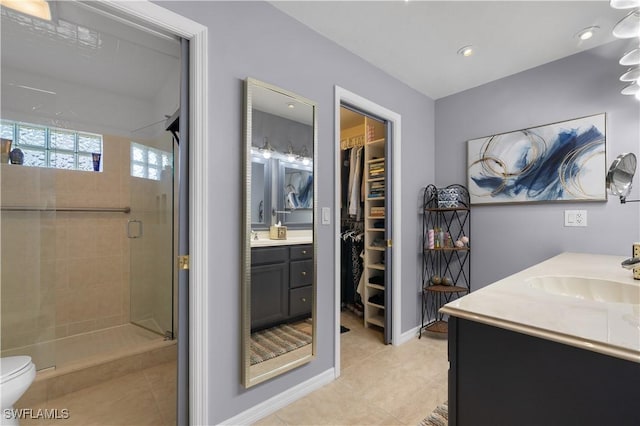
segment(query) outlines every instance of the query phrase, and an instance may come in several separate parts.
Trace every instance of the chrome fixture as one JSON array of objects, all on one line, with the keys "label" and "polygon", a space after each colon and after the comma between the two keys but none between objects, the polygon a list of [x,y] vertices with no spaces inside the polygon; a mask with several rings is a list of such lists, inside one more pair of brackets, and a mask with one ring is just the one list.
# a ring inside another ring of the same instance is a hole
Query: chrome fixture
[{"label": "chrome fixture", "polygon": [[636,156],[632,153],[622,153],[613,162],[610,167],[606,177],[606,185],[612,195],[616,195],[620,197],[620,201],[623,205],[628,202],[638,202],[639,200],[627,200],[626,198],[629,194],[631,190],[631,184],[635,173],[637,162]]}]

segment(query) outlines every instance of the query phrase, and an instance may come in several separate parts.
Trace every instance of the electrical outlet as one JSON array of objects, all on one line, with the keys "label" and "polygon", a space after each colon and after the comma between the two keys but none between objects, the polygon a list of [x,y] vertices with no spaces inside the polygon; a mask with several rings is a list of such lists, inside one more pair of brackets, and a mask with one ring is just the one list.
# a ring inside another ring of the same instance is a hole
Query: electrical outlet
[{"label": "electrical outlet", "polygon": [[587,227],[587,210],[564,210],[564,226],[569,227]]}]

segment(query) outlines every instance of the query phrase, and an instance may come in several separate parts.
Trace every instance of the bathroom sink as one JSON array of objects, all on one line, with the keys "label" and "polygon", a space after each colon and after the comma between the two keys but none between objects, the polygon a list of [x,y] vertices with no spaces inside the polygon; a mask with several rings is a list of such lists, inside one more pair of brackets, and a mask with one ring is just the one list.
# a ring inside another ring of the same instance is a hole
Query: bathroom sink
[{"label": "bathroom sink", "polygon": [[542,276],[526,279],[525,282],[533,288],[552,294],[586,300],[608,303],[640,304],[640,286],[637,286],[609,280],[588,278],[571,276]]}]

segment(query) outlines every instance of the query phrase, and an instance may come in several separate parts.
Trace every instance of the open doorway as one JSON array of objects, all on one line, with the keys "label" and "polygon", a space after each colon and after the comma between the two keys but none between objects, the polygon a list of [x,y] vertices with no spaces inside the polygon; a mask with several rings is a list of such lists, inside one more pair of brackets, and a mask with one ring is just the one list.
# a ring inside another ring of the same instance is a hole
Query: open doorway
[{"label": "open doorway", "polygon": [[394,169],[398,167],[399,156],[394,155],[399,143],[400,116],[341,88],[336,88],[336,185],[335,189],[336,201],[336,371],[339,376],[341,364],[346,368],[354,362],[383,347],[383,344],[398,344],[400,327],[400,282],[395,268],[399,267],[399,241],[394,236],[394,231],[400,228],[395,216],[399,207],[399,186],[394,181]]}]

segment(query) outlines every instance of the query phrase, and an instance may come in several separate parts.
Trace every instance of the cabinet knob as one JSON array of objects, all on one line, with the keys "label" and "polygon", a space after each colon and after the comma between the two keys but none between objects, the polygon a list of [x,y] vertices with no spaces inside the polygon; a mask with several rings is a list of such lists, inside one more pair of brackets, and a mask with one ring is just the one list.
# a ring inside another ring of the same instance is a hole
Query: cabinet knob
[{"label": "cabinet knob", "polygon": [[307,254],[307,250],[302,250],[302,254]]},{"label": "cabinet knob", "polygon": [[306,276],[307,272],[306,271],[302,271],[301,274],[302,276]]},{"label": "cabinet knob", "polygon": [[306,302],[307,301],[305,297],[301,298],[302,303],[303,302]]}]

